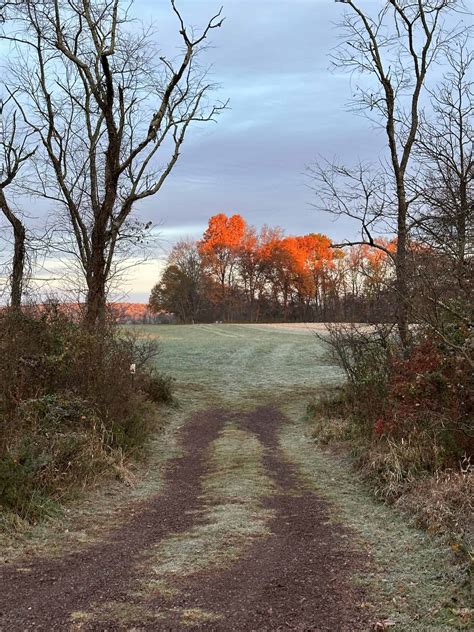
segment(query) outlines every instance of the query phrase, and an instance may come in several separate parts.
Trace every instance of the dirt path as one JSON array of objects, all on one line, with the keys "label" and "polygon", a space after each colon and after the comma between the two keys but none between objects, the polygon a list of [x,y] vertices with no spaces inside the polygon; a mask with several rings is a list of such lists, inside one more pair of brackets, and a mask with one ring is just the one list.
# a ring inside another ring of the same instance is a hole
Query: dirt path
[{"label": "dirt path", "polygon": [[126,594],[132,580],[134,557],[170,532],[185,530],[193,521],[192,510],[197,508],[201,489],[200,480],[205,468],[204,454],[208,445],[217,435],[223,423],[223,414],[215,411],[208,411],[194,417],[186,426],[182,435],[182,443],[185,453],[169,464],[165,493],[140,507],[134,507],[134,515],[105,542],[93,546],[85,551],[58,559],[38,559],[30,563],[16,564],[0,570],[0,630],[66,630],[71,613],[86,607],[92,602],[116,598]]},{"label": "dirt path", "polygon": [[[270,522],[271,537],[254,545],[238,563],[228,570],[215,574],[199,574],[190,582],[182,582],[183,596],[179,608],[218,612],[223,620],[200,624],[199,629],[222,631],[245,630],[264,632],[283,630],[347,632],[370,629],[370,623],[357,605],[363,601],[363,594],[351,585],[351,574],[365,566],[366,562],[345,544],[350,538],[350,532],[329,522],[327,505],[313,494],[300,490],[301,484],[292,465],[286,462],[280,452],[277,439],[278,428],[286,420],[279,412],[270,408],[261,408],[248,415],[238,415],[234,418],[240,426],[255,433],[265,447],[264,462],[268,471],[278,485],[279,492],[264,502],[265,506],[275,511],[275,518]],[[173,625],[167,625],[166,630],[183,630],[177,615]]]},{"label": "dirt path", "polygon": [[[363,599],[362,593],[351,584],[351,575],[367,563],[348,546],[351,534],[340,526],[330,523],[328,508],[320,498],[305,490],[292,465],[283,458],[278,445],[278,429],[285,419],[278,411],[262,407],[250,414],[207,411],[194,416],[181,431],[183,455],[172,461],[167,471],[165,493],[134,509],[127,522],[104,541],[85,550],[57,560],[37,559],[0,569],[0,630],[13,632],[27,630],[182,630],[190,626],[199,630],[243,630],[270,631],[283,630],[346,631],[367,630],[371,627],[358,605]],[[207,472],[208,448],[217,438],[225,423],[230,421],[256,438],[263,449],[262,464],[277,490],[260,502],[272,517],[268,524],[269,536],[250,542],[236,562],[224,569],[191,570],[183,577],[175,577],[172,593],[145,595],[137,590],[143,569],[139,572],[137,562],[147,558],[147,552],[168,536],[188,531],[196,521],[197,512],[204,503],[202,481]],[[93,613],[83,618],[70,618],[77,612]],[[116,604],[104,614],[100,604]],[[126,619],[120,615],[121,605],[128,607]]]}]

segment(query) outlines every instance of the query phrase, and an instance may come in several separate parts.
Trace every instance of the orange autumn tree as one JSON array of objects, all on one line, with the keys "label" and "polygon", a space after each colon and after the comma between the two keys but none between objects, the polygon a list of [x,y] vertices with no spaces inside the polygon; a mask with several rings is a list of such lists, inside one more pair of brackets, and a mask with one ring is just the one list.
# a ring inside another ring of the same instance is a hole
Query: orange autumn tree
[{"label": "orange autumn tree", "polygon": [[396,241],[380,238],[376,240],[376,243],[384,248],[383,250],[365,245],[360,246],[363,265],[363,270],[365,278],[365,293],[371,298],[379,296],[393,277],[393,261],[390,256],[390,254],[394,255],[396,251]]},{"label": "orange autumn tree", "polygon": [[306,307],[316,299],[318,285],[325,271],[330,267],[333,256],[330,239],[324,235],[312,233],[302,236],[277,237],[268,241],[263,248],[263,256],[268,263],[270,281],[273,285],[273,295],[279,297],[283,305],[284,317],[287,319],[290,303],[302,305]]},{"label": "orange autumn tree", "polygon": [[304,266],[301,278],[301,282],[298,288],[300,302],[307,307],[312,302],[319,303],[322,307],[327,300],[330,283],[328,272],[332,269],[333,265],[334,252],[331,246],[331,240],[325,235],[318,233],[312,233],[307,235],[297,238],[300,250],[304,259]]},{"label": "orange autumn tree", "polygon": [[247,224],[240,214],[235,214],[229,217],[224,212],[213,216],[209,219],[208,226],[199,245],[199,251],[202,257],[204,267],[218,285],[218,299],[222,306],[222,317],[226,317],[226,311],[230,290],[234,284],[234,274],[238,257],[247,229]]},{"label": "orange autumn tree", "polygon": [[238,255],[238,274],[242,291],[248,306],[248,317],[251,322],[259,320],[259,306],[258,302],[262,297],[265,291],[266,273],[265,267],[262,255],[262,248],[264,243],[266,226],[259,234],[253,226],[247,226],[246,230],[240,245]]},{"label": "orange autumn tree", "polygon": [[298,249],[295,238],[289,237],[279,237],[275,234],[262,248],[261,254],[265,265],[267,281],[271,289],[272,298],[274,302],[281,302],[283,309],[284,318],[286,319],[288,314],[288,310],[294,278],[300,265]]}]

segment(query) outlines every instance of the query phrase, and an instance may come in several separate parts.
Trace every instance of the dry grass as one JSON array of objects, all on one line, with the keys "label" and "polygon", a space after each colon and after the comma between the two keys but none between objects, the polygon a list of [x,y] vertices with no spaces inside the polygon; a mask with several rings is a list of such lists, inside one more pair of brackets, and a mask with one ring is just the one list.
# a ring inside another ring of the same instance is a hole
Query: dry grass
[{"label": "dry grass", "polygon": [[474,477],[472,472],[440,468],[446,459],[446,447],[429,428],[414,431],[401,441],[388,437],[375,438],[366,436],[358,432],[360,426],[354,425],[345,403],[335,393],[335,400],[328,396],[311,407],[308,412],[311,419],[311,434],[319,446],[329,445],[333,451],[351,454],[350,466],[357,471],[375,497],[384,502],[395,503],[397,507],[405,511],[412,522],[430,533],[440,534],[467,559],[473,559],[473,525],[471,517],[474,513]]},{"label": "dry grass", "polygon": [[46,555],[56,557],[81,549],[105,538],[113,529],[117,528],[128,519],[136,504],[162,491],[167,463],[182,452],[177,439],[177,432],[187,418],[187,411],[171,408],[163,408],[160,412],[161,431],[155,437],[148,447],[148,456],[147,461],[139,464],[126,462],[121,470],[111,474],[109,478],[102,479],[96,487],[81,495],[58,513],[35,525],[29,524],[17,517],[15,525],[0,533],[0,562],[10,561],[29,555]]},{"label": "dry grass", "polygon": [[403,515],[375,500],[365,485],[355,476],[350,459],[325,453],[316,445],[312,436],[313,426],[307,422],[300,421],[286,426],[281,433],[281,445],[288,458],[298,465],[301,474],[317,493],[329,500],[333,509],[333,518],[351,527],[358,534],[360,546],[366,548],[374,561],[373,572],[357,579],[367,586],[370,595],[382,604],[381,618],[395,621],[394,632],[444,632],[470,629],[473,611],[469,611],[469,596],[467,592],[465,569],[453,564],[453,551],[437,540],[410,525]]},{"label": "dry grass", "polygon": [[[128,632],[141,629],[140,625],[145,623],[148,625],[156,623],[165,618],[165,612],[153,608],[149,608],[145,611],[135,604],[130,602],[109,601],[103,602],[93,611],[78,611],[74,612],[70,615],[71,627],[71,631],[79,631],[89,627],[91,623],[96,624],[102,622],[118,621],[125,626]],[[134,624],[138,624],[138,628],[133,628]],[[104,627],[104,630],[108,628]]]},{"label": "dry grass", "polygon": [[409,514],[414,517],[417,525],[426,529],[431,533],[440,534],[447,536],[453,549],[466,552],[474,562],[474,477],[472,473],[449,470],[416,481],[409,490],[397,500],[396,505]]},{"label": "dry grass", "polygon": [[220,615],[197,608],[189,609],[182,610],[181,615],[181,623],[184,625],[189,627],[198,626],[203,623],[210,623],[218,621],[222,618]]}]

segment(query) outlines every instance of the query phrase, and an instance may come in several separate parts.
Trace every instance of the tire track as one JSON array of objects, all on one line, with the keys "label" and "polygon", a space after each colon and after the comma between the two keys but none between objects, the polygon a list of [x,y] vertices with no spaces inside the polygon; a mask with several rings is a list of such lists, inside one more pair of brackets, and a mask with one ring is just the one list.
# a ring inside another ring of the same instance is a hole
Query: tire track
[{"label": "tire track", "polygon": [[85,609],[93,602],[127,599],[127,593],[134,578],[136,556],[168,535],[189,529],[195,519],[194,513],[202,504],[200,479],[206,470],[205,455],[210,443],[215,440],[224,422],[224,414],[219,411],[206,411],[195,415],[182,429],[181,435],[184,454],[172,460],[167,468],[164,494],[133,507],[134,513],[127,522],[111,534],[107,539],[85,550],[57,559],[40,558],[28,563],[19,563],[0,569],[0,630],[11,632],[30,630],[46,631],[67,630],[70,626],[70,614],[75,611]]},{"label": "tire track", "polygon": [[[279,428],[288,420],[274,408],[260,408],[248,414],[208,411],[197,414],[182,429],[183,455],[173,460],[168,468],[164,494],[135,508],[134,516],[107,539],[82,552],[54,560],[38,559],[31,563],[26,574],[16,565],[0,571],[0,630],[11,632],[27,630],[50,631],[77,629],[90,632],[128,630],[181,631],[191,624],[194,629],[219,632],[246,631],[273,632],[288,630],[323,632],[352,632],[371,629],[366,612],[356,605],[365,599],[362,590],[353,586],[350,577],[365,567],[366,560],[350,546],[352,532],[330,522],[328,507],[318,496],[305,490],[292,464],[284,458],[278,443]],[[260,505],[272,515],[268,523],[269,535],[251,542],[238,559],[224,569],[213,568],[176,577],[172,583],[176,590],[173,594],[132,595],[141,578],[137,574],[136,561],[147,557],[149,550],[167,537],[191,530],[204,503],[202,481],[208,474],[209,464],[205,461],[209,445],[217,439],[227,420],[256,437],[264,449],[261,459],[265,470],[275,484],[276,492],[260,500]],[[71,614],[75,612],[100,611],[102,603],[105,616],[71,623]],[[128,611],[126,619],[120,616],[121,605]],[[106,611],[111,602],[114,609]]]},{"label": "tire track", "polygon": [[209,613],[212,618],[195,623],[194,629],[218,632],[246,631],[273,632],[288,630],[323,632],[353,632],[371,629],[367,613],[357,605],[364,600],[364,592],[350,583],[352,575],[366,566],[367,560],[349,545],[352,535],[350,531],[329,521],[328,505],[314,494],[304,490],[293,466],[284,459],[278,444],[278,429],[287,420],[277,410],[269,408],[260,408],[249,414],[234,414],[233,419],[241,428],[254,433],[265,447],[263,460],[268,472],[279,488],[279,492],[263,501],[262,506],[275,512],[275,518],[269,522],[270,536],[257,542],[228,570],[217,572],[203,572],[176,584],[180,591],[179,600],[155,599],[153,607],[166,614],[166,622],[140,626],[144,630],[180,631],[184,629],[183,612]]}]

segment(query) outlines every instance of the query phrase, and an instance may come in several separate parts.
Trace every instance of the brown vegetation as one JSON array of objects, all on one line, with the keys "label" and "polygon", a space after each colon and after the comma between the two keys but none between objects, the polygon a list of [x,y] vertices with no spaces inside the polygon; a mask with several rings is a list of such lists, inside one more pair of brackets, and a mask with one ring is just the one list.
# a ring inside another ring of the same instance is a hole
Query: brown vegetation
[{"label": "brown vegetation", "polygon": [[[139,455],[156,423],[157,413],[153,403],[171,401],[170,381],[158,375],[150,362],[157,353],[153,344],[140,343],[129,334],[117,332],[112,326],[97,334],[71,321],[52,305],[40,316],[26,313],[5,311],[0,315],[0,504],[3,522],[14,523],[16,518],[33,521],[58,509],[58,502],[76,490],[89,485],[102,471],[111,470],[131,455]],[[136,364],[136,371],[131,373],[131,364]]]},{"label": "brown vegetation", "polygon": [[472,456],[474,452],[474,383],[470,364],[462,354],[455,355],[439,340],[421,330],[412,335],[415,341],[408,357],[404,356],[396,339],[391,332],[380,329],[378,333],[363,333],[354,327],[343,329],[331,326],[329,337],[331,347],[347,376],[347,384],[335,394],[320,401],[314,408],[315,436],[324,443],[348,441],[357,467],[378,497],[409,510],[419,524],[431,531],[448,535],[453,545],[472,552],[473,540],[471,519],[473,510],[474,486]]}]

